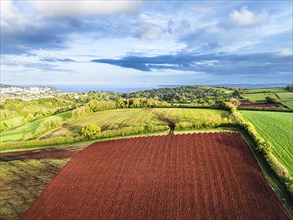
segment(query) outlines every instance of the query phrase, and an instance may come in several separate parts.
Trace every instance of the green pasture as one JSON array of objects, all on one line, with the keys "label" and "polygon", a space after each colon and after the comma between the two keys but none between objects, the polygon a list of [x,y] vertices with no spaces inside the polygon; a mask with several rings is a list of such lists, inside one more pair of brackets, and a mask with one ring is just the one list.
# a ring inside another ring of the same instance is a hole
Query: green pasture
[{"label": "green pasture", "polygon": [[113,130],[126,127],[132,127],[145,126],[151,123],[153,126],[160,125],[166,125],[166,122],[159,119],[160,115],[173,120],[177,123],[189,122],[190,123],[197,123],[199,126],[208,121],[219,119],[220,120],[229,117],[229,112],[224,111],[220,110],[208,109],[194,109],[172,108],[151,108],[147,109],[120,109],[110,110],[98,112],[93,113],[82,118],[71,122],[65,125],[61,128],[56,129],[44,135],[44,137],[63,136],[71,135],[73,133],[79,132],[83,126],[90,124],[96,125],[102,128],[102,130]]},{"label": "green pasture", "polygon": [[250,111],[241,111],[244,117],[252,123],[253,123],[257,131],[264,139],[272,144],[273,149],[273,153],[284,166],[288,169],[290,176],[293,176],[293,147],[292,142],[293,144],[293,113],[279,112]]},{"label": "green pasture", "polygon": [[[60,113],[55,115],[38,119],[21,126],[17,127],[17,128],[12,130],[6,131],[0,133],[0,142],[14,141],[18,141],[23,139],[25,135],[31,133],[33,134],[36,130],[42,121],[43,121],[49,118],[58,117],[62,118],[63,120],[71,117],[71,111],[67,111],[67,112]],[[19,123],[20,117],[13,119],[9,119],[12,121],[14,120]]]},{"label": "green pasture", "polygon": [[246,94],[242,96],[246,99],[248,99],[253,101],[260,100],[265,100],[266,97],[270,96],[270,97],[278,99],[278,97],[276,96],[274,92],[271,92],[267,93],[258,93]]},{"label": "green pasture", "polygon": [[277,93],[277,94],[280,98],[281,99],[293,99],[293,92],[283,92],[281,93]]}]

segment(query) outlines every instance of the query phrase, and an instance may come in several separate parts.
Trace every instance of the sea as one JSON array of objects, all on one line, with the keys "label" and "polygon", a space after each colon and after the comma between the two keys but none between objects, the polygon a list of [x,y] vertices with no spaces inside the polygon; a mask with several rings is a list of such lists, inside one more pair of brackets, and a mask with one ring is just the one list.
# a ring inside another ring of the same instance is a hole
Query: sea
[{"label": "sea", "polygon": [[[78,92],[99,91],[109,91],[126,93],[127,92],[133,92],[141,90],[146,90],[164,88],[171,88],[183,86],[191,86],[189,85],[81,85],[75,84],[77,85],[69,84],[59,84],[43,85],[32,84],[28,85],[20,85],[18,86],[29,87],[34,86],[51,87],[55,88],[60,91],[63,92]],[[273,83],[269,84],[213,84],[209,86],[223,86],[227,87],[248,88],[264,88],[281,87],[285,87],[290,83]]]}]

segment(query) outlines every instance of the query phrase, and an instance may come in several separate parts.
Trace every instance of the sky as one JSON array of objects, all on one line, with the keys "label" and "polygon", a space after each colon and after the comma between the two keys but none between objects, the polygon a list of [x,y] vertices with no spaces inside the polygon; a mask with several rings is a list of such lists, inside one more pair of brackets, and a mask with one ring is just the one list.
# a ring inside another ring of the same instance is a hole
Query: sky
[{"label": "sky", "polygon": [[252,1],[164,1],[132,0],[126,1],[76,0],[72,1],[36,0],[1,0],[1,84],[29,84],[82,84],[115,85],[182,85],[205,84],[249,84],[292,83],[292,1],[268,1],[264,0]]}]

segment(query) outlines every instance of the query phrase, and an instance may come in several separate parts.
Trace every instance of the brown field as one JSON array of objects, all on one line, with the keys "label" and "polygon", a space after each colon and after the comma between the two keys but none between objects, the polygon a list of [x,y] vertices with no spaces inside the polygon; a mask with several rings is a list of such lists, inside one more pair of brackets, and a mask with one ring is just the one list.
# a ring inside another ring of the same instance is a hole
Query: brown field
[{"label": "brown field", "polygon": [[238,133],[203,133],[201,134],[191,134],[145,137],[106,141],[93,144],[74,156],[72,160],[68,163],[48,186],[31,208],[23,215],[23,219],[153,219],[290,219],[290,217],[264,178],[258,165],[246,144]]},{"label": "brown field", "polygon": [[285,107],[281,104],[277,103],[263,103],[259,102],[261,103],[255,102],[257,103],[241,103],[238,108],[239,109],[250,109],[254,108],[269,109],[275,108],[276,109],[282,109]]}]

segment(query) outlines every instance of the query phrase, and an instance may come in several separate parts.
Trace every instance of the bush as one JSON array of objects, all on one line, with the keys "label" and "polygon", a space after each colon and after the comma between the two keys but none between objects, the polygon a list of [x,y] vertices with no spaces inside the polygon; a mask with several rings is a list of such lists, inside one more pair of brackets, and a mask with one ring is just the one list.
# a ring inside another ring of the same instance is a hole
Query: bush
[{"label": "bush", "polygon": [[40,124],[36,131],[37,135],[37,136],[45,133],[48,131],[52,130],[53,129],[61,126],[62,124],[62,119],[59,117],[55,117],[53,118],[49,118],[46,120],[40,123]]},{"label": "bush", "polygon": [[284,167],[273,154],[269,153],[266,157],[268,161],[268,162],[279,177],[283,178],[287,177],[289,173],[287,169],[287,168]]},{"label": "bush", "polygon": [[268,103],[277,103],[277,99],[269,96],[264,99],[266,99]]},{"label": "bush", "polygon": [[89,139],[91,138],[99,132],[101,131],[101,128],[95,125],[91,124],[87,125],[82,128],[82,134],[85,138]]}]

